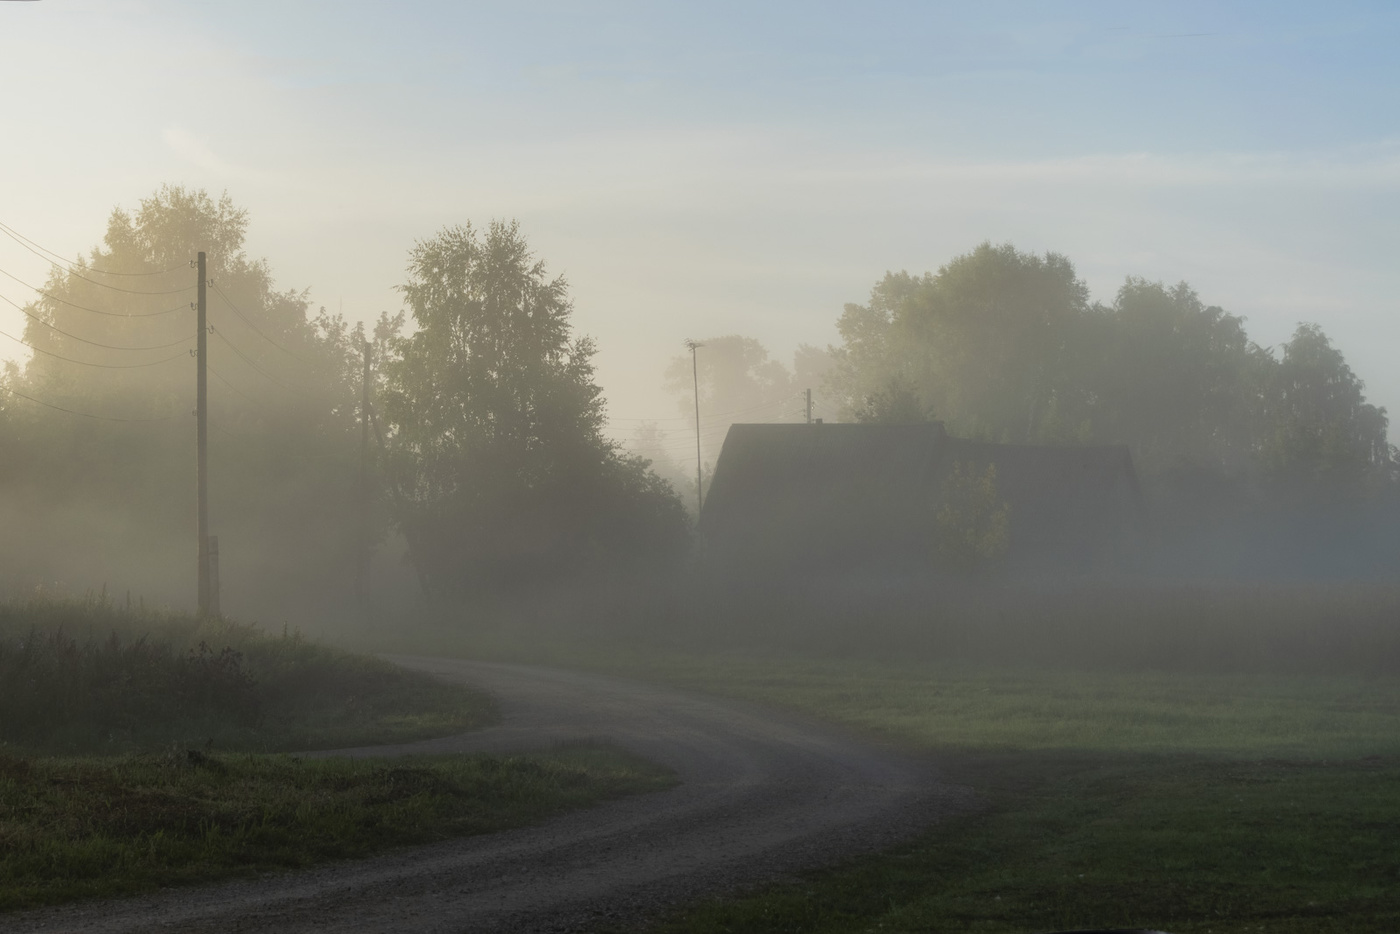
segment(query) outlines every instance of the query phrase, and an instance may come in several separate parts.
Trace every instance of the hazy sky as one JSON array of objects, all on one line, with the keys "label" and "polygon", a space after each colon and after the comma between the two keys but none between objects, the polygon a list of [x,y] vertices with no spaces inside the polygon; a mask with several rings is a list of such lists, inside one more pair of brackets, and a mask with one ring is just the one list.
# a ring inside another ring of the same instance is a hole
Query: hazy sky
[{"label": "hazy sky", "polygon": [[[250,253],[267,257],[282,287],[309,287],[314,301],[358,319],[396,308],[407,248],[446,224],[515,216],[550,267],[571,280],[578,328],[598,338],[600,375],[618,420],[679,414],[659,390],[662,368],[684,338],[737,332],[757,337],[782,359],[800,342],[831,343],[843,302],[862,301],[886,269],[929,270],[986,239],[1069,255],[1098,298],[1109,299],[1126,274],[1191,283],[1205,300],[1247,317],[1254,339],[1276,345],[1302,320],[1321,322],[1368,384],[1372,400],[1400,412],[1400,129],[1400,3],[765,3],[165,2],[161,0],[0,0],[0,220],[67,256],[96,244],[112,206],[131,205],[166,181],[224,191],[251,212]],[[0,268],[41,276],[37,259],[5,242]],[[0,328],[18,329],[17,313],[4,311]]]}]

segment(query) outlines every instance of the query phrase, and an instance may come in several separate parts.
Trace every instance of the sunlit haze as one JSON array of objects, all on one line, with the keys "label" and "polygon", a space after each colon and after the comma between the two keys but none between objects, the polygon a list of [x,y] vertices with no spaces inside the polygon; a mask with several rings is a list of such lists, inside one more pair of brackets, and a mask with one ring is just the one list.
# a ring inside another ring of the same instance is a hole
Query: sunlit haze
[{"label": "sunlit haze", "polygon": [[[308,288],[314,302],[358,320],[398,308],[408,248],[450,223],[516,217],[539,256],[571,282],[578,329],[597,338],[599,373],[619,435],[641,418],[677,418],[676,401],[661,391],[662,370],[687,337],[745,333],[788,362],[798,343],[832,344],[843,302],[862,302],[885,270],[929,271],[985,240],[1068,255],[1097,299],[1109,300],[1126,275],[1191,284],[1205,301],[1247,318],[1252,339],[1276,345],[1301,321],[1320,322],[1382,406],[1398,405],[1400,188],[1400,7],[1382,3],[1060,3],[668,4],[253,2],[215,4],[128,0],[0,2],[0,71],[7,93],[0,115],[0,220],[63,255],[77,256],[100,242],[107,215],[170,182],[227,193],[250,212],[249,253],[267,258],[280,287]],[[0,246],[0,267],[34,282],[47,267],[8,240]],[[5,305],[0,328],[19,335],[20,314]],[[33,297],[7,281],[0,293],[21,303]],[[19,344],[0,339],[0,356],[23,358]]]}]

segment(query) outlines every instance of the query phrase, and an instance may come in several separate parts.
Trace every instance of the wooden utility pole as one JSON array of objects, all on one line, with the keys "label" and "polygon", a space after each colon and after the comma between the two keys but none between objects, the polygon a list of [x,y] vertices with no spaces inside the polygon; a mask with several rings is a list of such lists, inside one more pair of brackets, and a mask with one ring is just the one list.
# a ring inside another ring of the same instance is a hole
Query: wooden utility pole
[{"label": "wooden utility pole", "polygon": [[221,616],[220,598],[221,586],[219,567],[219,553],[218,536],[210,535],[207,540],[208,566],[209,570],[208,579],[209,607],[209,615],[217,618]]},{"label": "wooden utility pole", "polygon": [[196,407],[197,429],[197,578],[198,609],[201,616],[211,615],[213,608],[210,564],[207,488],[207,423],[208,407],[207,362],[208,358],[207,323],[207,277],[206,254],[200,251],[197,256],[197,345],[196,352],[197,368]]},{"label": "wooden utility pole", "polygon": [[812,392],[810,388],[805,390],[806,406],[806,423],[810,425],[812,422]]},{"label": "wooden utility pole", "polygon": [[355,582],[355,594],[358,602],[363,603],[366,597],[369,560],[369,494],[367,461],[369,455],[371,346],[366,341],[363,346],[362,395],[361,418],[361,443],[358,486],[360,515],[359,542]]},{"label": "wooden utility pole", "polygon": [[697,522],[703,507],[703,494],[702,489],[703,479],[701,453],[699,402],[698,391],[698,372],[697,351],[703,344],[687,338],[685,345],[691,350],[692,354],[695,407],[697,466]]}]

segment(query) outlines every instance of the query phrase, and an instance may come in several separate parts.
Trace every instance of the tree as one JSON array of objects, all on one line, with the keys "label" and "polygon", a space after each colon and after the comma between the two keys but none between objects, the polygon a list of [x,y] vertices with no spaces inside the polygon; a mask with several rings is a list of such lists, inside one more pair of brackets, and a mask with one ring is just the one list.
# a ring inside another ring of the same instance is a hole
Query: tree
[{"label": "tree", "polygon": [[1395,462],[1386,439],[1386,412],[1366,403],[1361,382],[1316,326],[1301,327],[1279,357],[1248,339],[1243,319],[1204,302],[1185,282],[1170,286],[1129,276],[1109,305],[1087,303],[1087,292],[1067,259],[1051,252],[1040,257],[985,243],[930,274],[889,273],[877,283],[866,305],[847,305],[837,324],[844,342],[832,351],[837,365],[828,382],[839,398],[843,418],[870,421],[918,421],[936,414],[955,435],[1006,442],[1128,444],[1148,486],[1180,487],[1187,499],[1238,500],[1279,481],[1350,485],[1391,477]]},{"label": "tree", "polygon": [[[699,519],[693,511],[697,505],[695,464],[693,460],[687,461],[686,455],[694,454],[694,437],[691,429],[668,433],[653,421],[645,421],[635,428],[626,446],[634,455],[648,461],[650,470],[667,483],[679,497],[693,519]],[[706,465],[701,493],[707,495],[712,470]],[[677,445],[677,438],[681,438],[682,446]]]},{"label": "tree", "polygon": [[999,495],[995,465],[989,463],[983,471],[971,463],[956,462],[942,485],[935,520],[938,554],[943,565],[966,572],[973,572],[1004,556],[1009,548],[1010,506]]},{"label": "tree", "polygon": [[1094,308],[1078,345],[1083,360],[1079,414],[1092,426],[1087,435],[1099,441],[1130,444],[1139,467],[1150,474],[1170,470],[1205,468],[1239,474],[1250,469],[1259,438],[1262,395],[1273,360],[1247,337],[1243,320],[1216,306],[1206,306],[1185,282],[1171,287],[1130,276],[1119,290],[1112,306]]},{"label": "tree", "polygon": [[[240,613],[285,612],[289,604],[323,609],[348,587],[358,533],[355,506],[359,364],[363,328],[350,328],[340,316],[312,312],[305,292],[277,289],[267,262],[250,259],[242,249],[249,218],[226,194],[216,200],[203,191],[166,185],[131,210],[113,210],[100,245],[73,263],[55,264],[37,299],[26,306],[25,341],[36,349],[25,365],[8,369],[3,385],[39,402],[101,417],[78,417],[2,392],[4,447],[14,452],[3,493],[15,504],[8,541],[24,541],[23,551],[0,561],[22,579],[63,580],[78,586],[120,582],[151,599],[185,603],[191,595],[194,358],[194,255],[208,253],[209,299],[211,514],[229,586],[225,608]],[[107,418],[153,418],[164,420],[127,422]]]},{"label": "tree", "polygon": [[1385,409],[1366,403],[1363,383],[1353,372],[1340,353],[1316,324],[1300,324],[1270,375],[1266,397],[1268,432],[1262,444],[1263,459],[1276,476],[1290,481],[1325,482],[1350,486],[1389,477],[1395,463],[1394,451],[1388,443],[1388,420]]},{"label": "tree", "polygon": [[882,389],[867,397],[864,404],[854,412],[855,421],[864,423],[905,424],[929,421],[934,418],[934,413],[924,404],[915,390],[903,377],[897,375],[890,378]]},{"label": "tree", "polygon": [[572,335],[567,283],[535,259],[517,224],[496,221],[481,233],[469,224],[447,228],[410,250],[407,282],[400,287],[417,331],[394,342],[395,357],[387,364],[383,406],[391,429],[396,515],[425,588],[435,594],[520,586],[617,561],[675,556],[684,546],[687,535],[682,505],[641,459],[625,457],[601,434],[604,402],[594,378],[592,339]]},{"label": "tree", "polygon": [[[693,362],[690,352],[671,359],[664,373],[664,389],[675,397],[678,410],[689,426],[690,433],[696,432],[696,384],[698,380],[700,426],[699,433],[703,453],[701,482],[703,491],[708,489],[709,480],[729,426],[736,422],[776,422],[796,420],[802,407],[788,369],[781,362],[771,359],[766,348],[756,339],[736,334],[703,339]],[[687,479],[674,487],[686,492],[686,507],[691,510],[696,504],[696,479],[694,461],[689,461],[684,472]],[[692,454],[695,436],[688,433]],[[806,362],[815,363],[817,359],[809,356]],[[678,432],[672,432],[675,440],[681,437]]]},{"label": "tree", "polygon": [[[781,362],[771,359],[766,348],[755,339],[738,335],[704,338],[695,360],[699,386],[701,419],[719,419],[727,422],[780,420],[798,408],[791,374]],[[664,383],[666,390],[677,398],[678,410],[694,424],[694,379],[691,354],[687,353],[672,358],[665,371]]]},{"label": "tree", "polygon": [[957,434],[1007,441],[1024,442],[1044,439],[1048,405],[1072,376],[1065,351],[1067,341],[1087,308],[1087,289],[1066,257],[1051,253],[1039,256],[985,243],[932,273],[917,278],[903,272],[889,274],[875,287],[868,305],[847,305],[837,325],[844,342],[835,352],[838,367],[830,382],[841,398],[844,417],[850,418],[898,377]]}]

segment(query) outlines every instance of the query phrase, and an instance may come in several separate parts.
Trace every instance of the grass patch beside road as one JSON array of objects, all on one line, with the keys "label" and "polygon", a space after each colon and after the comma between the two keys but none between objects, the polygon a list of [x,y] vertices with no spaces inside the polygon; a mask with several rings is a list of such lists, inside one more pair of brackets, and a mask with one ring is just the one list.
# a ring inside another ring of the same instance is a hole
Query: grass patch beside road
[{"label": "grass patch beside road", "polygon": [[[760,656],[639,654],[613,662],[611,668],[631,675],[798,709],[917,748],[940,750],[1079,750],[1103,752],[1216,754],[1233,757],[1347,757],[1400,753],[1400,677],[1081,671],[958,664],[845,661]],[[596,666],[607,662],[602,656],[583,657]]]},{"label": "grass patch beside road", "polygon": [[892,932],[978,932],[1002,934],[1095,927],[1145,927],[1180,933],[1378,934],[1400,930],[1400,681],[1351,677],[1075,672],[939,665],[717,656],[637,656],[624,664],[633,675],[791,708],[874,734],[932,757],[948,780],[977,788],[985,808],[953,819],[905,847],[744,897],[701,905],[659,926],[666,934]]},{"label": "grass patch beside road", "polygon": [[494,706],[482,693],[401,668],[374,657],[346,652],[302,638],[297,632],[268,633],[254,626],[113,604],[104,600],[35,599],[0,603],[0,748],[0,752],[77,755],[148,752],[177,744],[228,751],[293,751],[409,741],[479,728],[495,720]]},{"label": "grass patch beside road", "polygon": [[948,779],[977,787],[987,806],[982,812],[956,817],[909,845],[743,898],[702,904],[658,928],[667,934],[718,934],[722,932],[820,934],[854,931],[1010,934],[1092,928],[1148,928],[1181,934],[1267,932],[1282,934],[1378,934],[1400,930],[1400,880],[1395,842],[1400,835],[1400,759],[1336,762],[1190,760],[1043,752],[1039,753],[947,757],[941,764]]},{"label": "grass patch beside road", "polygon": [[495,720],[495,706],[484,694],[373,658],[311,642],[294,633],[269,634],[253,626],[86,600],[0,601],[0,857],[0,911],[288,868],[519,825],[614,796],[668,787],[670,773],[607,747],[577,747],[532,756],[442,756],[388,759],[307,759],[270,753],[403,742],[479,728]]},{"label": "grass patch beside road", "polygon": [[580,746],[532,756],[440,756],[394,759],[311,759],[258,755],[207,755],[182,750],[159,755],[73,759],[0,759],[0,911],[89,897],[117,895],[274,869],[299,867],[330,859],[362,856],[393,846],[422,843],[517,826],[610,797],[665,788],[674,780],[664,770],[607,747]]}]

